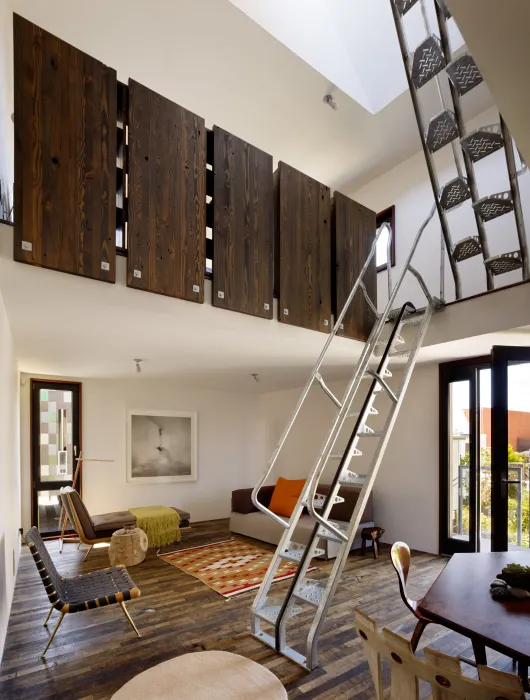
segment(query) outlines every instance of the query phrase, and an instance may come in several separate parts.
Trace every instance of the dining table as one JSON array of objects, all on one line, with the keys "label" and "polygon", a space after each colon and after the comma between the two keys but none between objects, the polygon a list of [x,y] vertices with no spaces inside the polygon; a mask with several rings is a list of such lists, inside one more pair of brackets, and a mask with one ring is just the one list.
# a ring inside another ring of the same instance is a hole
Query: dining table
[{"label": "dining table", "polygon": [[453,555],[419,604],[419,611],[435,623],[440,624],[471,639],[477,664],[487,665],[487,649],[493,649],[517,661],[519,674],[527,691],[529,687],[528,676],[528,667],[530,663],[530,598],[519,600],[514,599],[494,600],[490,592],[490,584],[507,564],[514,563],[530,567],[530,552],[518,551],[503,552],[459,553]]}]

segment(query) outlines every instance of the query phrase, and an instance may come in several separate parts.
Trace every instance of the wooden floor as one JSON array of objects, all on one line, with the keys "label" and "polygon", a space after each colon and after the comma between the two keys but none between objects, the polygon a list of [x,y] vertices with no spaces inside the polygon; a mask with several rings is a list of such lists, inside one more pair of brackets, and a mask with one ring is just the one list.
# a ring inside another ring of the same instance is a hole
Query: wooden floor
[{"label": "wooden floor", "polygon": [[[29,551],[24,547],[19,569],[0,676],[0,699],[104,700],[108,698],[129,679],[147,668],[178,655],[211,647],[235,650],[259,661],[278,673],[286,685],[290,698],[317,698],[321,700],[345,698],[369,699],[373,697],[373,688],[360,643],[353,628],[353,609],[357,606],[384,625],[410,636],[415,620],[401,602],[395,574],[389,561],[388,550],[383,550],[380,559],[351,555],[320,641],[320,668],[308,675],[295,665],[278,658],[253,638],[244,634],[249,628],[249,611],[253,596],[252,592],[228,601],[192,577],[159,559],[151,551],[144,563],[132,569],[130,573],[142,591],[142,598],[129,603],[129,609],[143,636],[136,639],[118,605],[66,616],[44,662],[39,657],[49,634],[42,624],[49,608],[48,600]],[[59,555],[56,542],[51,542],[50,550],[60,572],[69,575],[109,565],[107,549],[94,550],[86,564],[81,562],[84,553],[70,543]],[[411,570],[409,595],[420,598],[443,568],[446,560],[431,555],[419,554],[414,556]],[[419,649],[428,644],[447,653],[473,657],[468,640],[439,626],[431,625],[426,630]],[[184,546],[200,544],[228,537],[228,521],[216,521],[193,526],[184,536]],[[296,618],[296,630],[292,630],[291,643],[302,642],[306,615]],[[491,653],[493,666],[510,671],[510,660]],[[321,562],[313,578],[323,577],[331,564]],[[280,595],[289,582],[275,584],[273,590]]]}]

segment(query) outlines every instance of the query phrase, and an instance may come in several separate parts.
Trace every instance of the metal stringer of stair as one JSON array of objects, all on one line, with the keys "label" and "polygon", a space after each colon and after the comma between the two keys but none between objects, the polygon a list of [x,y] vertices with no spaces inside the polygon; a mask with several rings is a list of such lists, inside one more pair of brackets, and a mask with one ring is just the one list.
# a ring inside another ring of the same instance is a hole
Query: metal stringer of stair
[{"label": "metal stringer of stair", "polygon": [[[462,109],[462,97],[484,81],[472,56],[468,53],[456,56],[452,53],[448,28],[451,15],[445,0],[434,0],[439,36],[430,29],[425,0],[390,0],[396,30],[429,175],[437,204],[443,238],[455,284],[456,299],[462,298],[459,264],[475,256],[482,256],[486,274],[487,290],[494,289],[494,276],[521,269],[523,280],[530,280],[530,262],[518,181],[518,176],[527,170],[525,165],[517,172],[513,140],[506,124],[500,115],[498,124],[484,126],[467,134]],[[474,164],[503,147],[505,152],[509,190],[482,197],[479,194]],[[490,255],[486,222],[514,211],[519,249],[498,255]],[[477,231],[452,244],[447,213],[467,200],[471,200]],[[405,26],[409,11],[416,5],[420,6],[428,37],[410,53],[408,48],[405,33]],[[419,100],[419,91],[433,78],[437,84],[442,111],[431,118],[427,126],[423,118]],[[433,157],[435,153],[450,144],[452,149],[457,173],[457,177],[440,187]],[[440,80],[445,70],[449,87],[449,107],[443,91]],[[461,166],[460,158],[464,159],[464,172]]]},{"label": "metal stringer of stair", "polygon": [[[418,232],[406,262],[391,293],[385,310],[379,314],[343,397],[340,401],[327,386],[321,374],[322,364],[329,348],[357,291],[361,290],[366,297],[363,278],[376,251],[377,240],[386,225],[379,230],[367,260],[330,335],[301,395],[292,417],[287,425],[264,474],[251,495],[255,506],[282,526],[283,533],[266,575],[253,604],[251,614],[251,631],[254,636],[310,671],[317,666],[318,642],[321,630],[359,526],[363,512],[372,488],[433,312],[444,303],[431,296],[420,275],[411,266],[411,261],[423,232],[436,210],[434,205],[429,216]],[[259,491],[271,473],[280,452],[313,385],[319,385],[337,408],[335,420],[314,464],[290,519],[286,521],[259,502]],[[404,303],[392,322],[392,310],[395,299],[407,272],[414,273],[427,297],[427,306],[418,312],[411,303]],[[318,546],[320,539],[332,540],[341,546],[328,579],[316,581],[307,577],[312,560],[324,553]],[[288,620],[302,613],[309,605],[312,619],[305,643],[305,654],[287,645],[286,628]],[[340,488],[353,485],[360,487],[360,495],[347,527],[330,519],[330,513],[334,505],[341,502]],[[284,598],[276,602],[268,598],[279,564],[286,561],[296,564],[296,573]],[[307,545],[294,542],[293,534],[305,507],[315,522]],[[363,474],[351,464],[363,454],[358,445],[366,439],[374,441],[375,449],[368,468]],[[394,391],[388,382],[392,375],[387,366],[393,357],[406,357],[400,386]],[[339,461],[328,494],[318,495],[318,484],[325,467],[334,460]],[[349,437],[344,453],[333,451],[344,426]],[[402,335],[406,326],[411,326],[414,337],[408,350],[397,350],[397,346],[407,344]],[[382,430],[375,430],[367,424],[377,414],[381,416],[387,412]],[[352,410],[355,399],[360,400],[364,380],[368,380],[368,389],[359,411]],[[263,623],[274,626],[274,633],[262,629]],[[383,334],[392,327],[389,339],[383,341]],[[384,348],[380,359],[375,356],[380,347]],[[347,426],[353,420],[353,428]]]}]

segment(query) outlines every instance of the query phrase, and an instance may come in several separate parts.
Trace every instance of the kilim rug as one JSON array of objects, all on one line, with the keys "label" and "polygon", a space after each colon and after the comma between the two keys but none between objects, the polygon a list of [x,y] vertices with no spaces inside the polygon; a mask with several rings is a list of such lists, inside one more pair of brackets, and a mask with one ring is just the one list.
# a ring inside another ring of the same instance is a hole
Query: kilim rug
[{"label": "kilim rug", "polygon": [[[259,587],[268,569],[273,553],[239,540],[232,540],[224,542],[210,544],[166,554],[159,555],[160,558],[199,580],[225,597],[229,598]],[[278,569],[273,582],[284,580],[293,577],[296,571],[296,564],[289,562],[283,562]],[[309,571],[313,570],[317,567],[311,567]]]}]

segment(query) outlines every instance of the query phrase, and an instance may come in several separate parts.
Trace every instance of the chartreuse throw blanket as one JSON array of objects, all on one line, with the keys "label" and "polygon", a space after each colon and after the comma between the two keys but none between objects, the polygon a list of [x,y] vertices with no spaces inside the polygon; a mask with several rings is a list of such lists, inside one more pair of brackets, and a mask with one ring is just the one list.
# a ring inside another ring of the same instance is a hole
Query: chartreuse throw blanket
[{"label": "chartreuse throw blanket", "polygon": [[150,506],[146,507],[129,508],[129,511],[138,518],[136,525],[146,533],[148,538],[149,547],[158,547],[176,542],[180,542],[181,538],[180,528],[179,530],[180,517],[178,513],[172,508],[164,506]]}]

